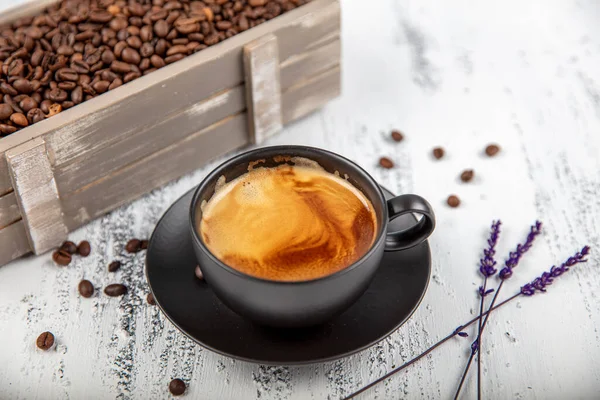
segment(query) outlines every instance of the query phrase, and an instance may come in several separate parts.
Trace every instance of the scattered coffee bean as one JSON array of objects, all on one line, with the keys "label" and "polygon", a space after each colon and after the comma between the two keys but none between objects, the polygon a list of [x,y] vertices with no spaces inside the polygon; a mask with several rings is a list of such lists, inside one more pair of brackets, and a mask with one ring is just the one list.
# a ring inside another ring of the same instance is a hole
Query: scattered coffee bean
[{"label": "scattered coffee bean", "polygon": [[394,141],[399,142],[403,140],[404,138],[404,137],[401,132],[397,130],[393,130],[391,133],[391,137]]},{"label": "scattered coffee bean", "polygon": [[500,148],[498,145],[494,144],[491,144],[486,147],[485,152],[488,156],[492,157],[496,155],[500,150]]},{"label": "scattered coffee bean", "polygon": [[147,296],[147,300],[148,304],[152,305],[156,305],[156,302],[152,293],[149,293]]},{"label": "scattered coffee bean", "polygon": [[[63,0],[33,16],[20,18],[3,27],[0,39],[0,94],[4,96],[0,104],[0,135],[5,136],[122,85],[194,53],[262,23],[309,1],[305,0],[206,0],[202,1],[180,0],[112,0],[77,1]],[[106,69],[112,71],[118,77],[97,79]],[[50,110],[50,105],[56,105],[60,107]]]},{"label": "scattered coffee bean", "polygon": [[146,250],[148,247],[149,241],[147,240],[141,240],[140,243],[140,250]]},{"label": "scattered coffee bean", "polygon": [[70,254],[72,255],[76,253],[77,253],[77,246],[71,241],[65,241],[61,246],[59,250],[65,251]]},{"label": "scattered coffee bean", "polygon": [[460,178],[463,182],[469,182],[473,179],[474,175],[474,170],[470,169],[466,170],[465,170],[461,173]]},{"label": "scattered coffee bean", "polygon": [[122,265],[120,261],[112,261],[108,266],[108,271],[111,272],[115,272],[120,269],[121,265]]},{"label": "scattered coffee bean", "polygon": [[385,157],[381,157],[379,161],[379,165],[382,167],[386,169],[390,169],[394,167],[394,162],[389,158]]},{"label": "scattered coffee bean", "polygon": [[79,292],[82,297],[88,298],[92,296],[94,292],[94,288],[91,282],[87,280],[83,280],[79,283],[78,288]]},{"label": "scattered coffee bean", "polygon": [[170,391],[172,395],[177,396],[183,395],[186,389],[186,384],[180,379],[173,379],[169,384],[169,391]]},{"label": "scattered coffee bean", "polygon": [[71,254],[65,251],[61,250],[58,250],[53,253],[52,258],[55,263],[62,266],[66,266],[69,265],[72,259]]},{"label": "scattered coffee bean", "polygon": [[131,239],[126,245],[125,250],[129,253],[136,253],[140,251],[141,249],[141,241],[138,239]]},{"label": "scattered coffee bean", "polygon": [[36,344],[38,348],[45,351],[49,350],[54,344],[55,339],[53,334],[50,332],[43,332],[43,333],[39,335],[36,341]]},{"label": "scattered coffee bean", "polygon": [[445,153],[444,149],[440,147],[437,147],[433,149],[433,154],[434,158],[438,159],[438,160],[444,157]]},{"label": "scattered coffee bean", "polygon": [[201,270],[199,265],[197,265],[195,269],[195,274],[198,279],[202,280],[204,279],[203,274]]},{"label": "scattered coffee bean", "polygon": [[77,248],[77,253],[83,257],[86,257],[90,255],[91,249],[90,243],[87,241],[84,241],[80,242]]},{"label": "scattered coffee bean", "polygon": [[447,203],[450,207],[455,208],[459,206],[460,204],[460,199],[455,195],[450,195],[447,200]]},{"label": "scattered coffee bean", "polygon": [[115,297],[123,295],[127,293],[127,287],[121,284],[110,284],[112,285],[108,285],[104,290],[104,293],[109,296],[114,297]]}]

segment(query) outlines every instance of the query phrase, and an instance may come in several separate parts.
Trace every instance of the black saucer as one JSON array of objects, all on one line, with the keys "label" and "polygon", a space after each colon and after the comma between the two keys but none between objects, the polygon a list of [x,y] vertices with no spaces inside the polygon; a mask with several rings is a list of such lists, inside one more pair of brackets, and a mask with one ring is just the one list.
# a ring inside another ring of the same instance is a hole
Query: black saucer
[{"label": "black saucer", "polygon": [[[194,270],[197,264],[192,246],[188,223],[189,205],[194,191],[190,191],[174,203],[159,221],[151,238],[147,252],[146,269],[147,280],[157,303],[168,319],[184,333],[202,346],[224,355],[251,362],[282,365],[305,364],[328,361],[352,354],[379,342],[401,326],[412,314],[421,302],[429,282],[431,262],[429,246],[427,242],[409,250],[386,253],[377,274],[366,293],[349,309],[325,325],[297,330],[283,330],[259,326],[239,316],[220,302],[206,283],[196,278]],[[411,215],[405,215],[393,221],[389,229],[396,231],[404,229],[414,224],[416,219]],[[386,196],[392,197],[390,192],[384,189]]]}]

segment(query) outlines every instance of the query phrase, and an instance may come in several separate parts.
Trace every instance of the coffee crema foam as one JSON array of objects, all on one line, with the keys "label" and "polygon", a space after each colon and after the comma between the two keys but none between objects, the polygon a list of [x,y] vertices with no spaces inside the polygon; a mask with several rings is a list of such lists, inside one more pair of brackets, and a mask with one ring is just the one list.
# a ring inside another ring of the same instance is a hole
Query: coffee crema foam
[{"label": "coffee crema foam", "polygon": [[202,214],[199,230],[203,240],[210,251],[223,262],[233,268],[248,275],[275,281],[302,281],[316,279],[332,274],[349,266],[362,257],[372,246],[377,230],[376,216],[372,204],[360,191],[345,180],[310,164],[298,165],[282,165],[274,168],[254,167],[247,173],[228,183],[221,182],[210,200],[201,204]]}]

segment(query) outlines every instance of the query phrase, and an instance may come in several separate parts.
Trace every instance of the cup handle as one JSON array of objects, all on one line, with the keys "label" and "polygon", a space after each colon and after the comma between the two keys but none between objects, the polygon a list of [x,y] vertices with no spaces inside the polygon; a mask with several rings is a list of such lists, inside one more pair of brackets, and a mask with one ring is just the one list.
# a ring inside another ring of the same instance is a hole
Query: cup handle
[{"label": "cup handle", "polygon": [[435,227],[435,216],[431,206],[425,199],[417,195],[411,194],[407,194],[398,196],[388,200],[387,203],[389,218],[389,222],[400,216],[409,213],[416,213],[422,215],[422,218],[413,226],[404,230],[396,232],[388,232],[386,236],[385,251],[395,251],[404,250],[415,246],[425,241],[432,233]]}]

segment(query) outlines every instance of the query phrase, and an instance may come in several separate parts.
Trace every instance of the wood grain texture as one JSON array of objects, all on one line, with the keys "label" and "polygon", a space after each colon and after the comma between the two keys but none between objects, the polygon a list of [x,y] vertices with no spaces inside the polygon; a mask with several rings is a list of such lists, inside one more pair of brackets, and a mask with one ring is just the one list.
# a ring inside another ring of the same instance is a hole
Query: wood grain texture
[{"label": "wood grain texture", "polygon": [[127,203],[147,192],[149,187],[158,187],[182,175],[191,171],[224,153],[248,144],[247,117],[245,112],[241,112],[233,116],[229,116],[199,131],[185,135],[181,140],[169,145],[147,157],[131,163],[122,168],[63,197],[62,202],[66,223],[70,230],[77,228],[83,223],[100,216],[116,206]]},{"label": "wood grain texture", "polygon": [[282,129],[282,109],[278,45],[277,37],[271,33],[251,42],[244,46],[243,61],[244,65],[246,93],[250,142],[258,145]]},{"label": "wood grain texture", "polygon": [[21,219],[1,229],[0,232],[0,265],[4,265],[11,261],[32,251],[28,240],[24,223]]},{"label": "wood grain texture", "polygon": [[322,73],[304,80],[288,88],[282,95],[283,113],[283,122],[288,123],[304,116],[318,109],[328,102],[340,95],[341,91],[341,75],[340,66],[338,65]]},{"label": "wood grain texture", "polygon": [[[382,342],[355,355],[332,362],[300,367],[258,365],[232,360],[197,346],[177,330],[156,308],[145,304],[148,289],[144,276],[144,254],[129,255],[122,248],[131,237],[146,238],[169,205],[235,152],[219,157],[202,168],[88,224],[70,235],[70,240],[91,240],[93,253],[87,258],[76,258],[68,268],[54,266],[48,255],[19,260],[0,268],[0,398],[53,400],[69,398],[170,399],[167,382],[178,376],[189,385],[184,399],[336,400],[384,374],[418,354],[474,315],[478,306],[477,289],[482,282],[477,269],[492,218],[504,221],[497,254],[500,264],[525,236],[530,224],[540,218],[545,229],[503,290],[502,298],[516,292],[519,287],[587,243],[592,246],[589,263],[579,265],[554,282],[546,294],[523,299],[495,313],[489,323],[482,353],[484,399],[597,400],[600,389],[600,250],[600,135],[600,25],[600,11],[595,1],[496,1],[460,2],[380,0],[376,7],[357,1],[342,2],[342,96],[306,118],[289,125],[264,145],[299,144],[327,148],[355,161],[395,193],[417,193],[427,198],[435,209],[438,225],[431,239],[432,279],[422,304],[407,323]],[[418,363],[361,396],[359,400],[452,399],[475,332],[468,329],[469,338],[452,340]],[[37,351],[34,343],[38,334],[49,329],[57,336],[57,348],[50,352]],[[130,291],[123,298],[107,298],[101,290],[110,283],[125,283]],[[76,293],[80,279],[90,279],[97,291],[91,299],[83,299]],[[461,399],[476,399],[476,375],[470,375]],[[382,154],[394,159],[397,168],[385,171],[376,165]],[[493,141],[503,148],[496,158],[487,158],[482,150]],[[462,207],[450,210],[444,201],[451,192],[461,197]],[[467,185],[457,177],[466,168],[474,168],[476,178]],[[390,129],[401,129],[406,139],[398,144],[389,139]],[[430,155],[434,146],[444,146],[447,157],[437,161]],[[119,273],[107,273],[107,264],[117,259],[124,263]]]},{"label": "wood grain texture", "polygon": [[63,214],[59,195],[51,165],[47,153],[45,141],[38,138],[8,150],[5,154],[16,199],[20,209],[31,247],[36,254],[41,254],[59,245],[66,239],[68,231],[63,219]]},{"label": "wood grain texture", "polygon": [[304,53],[293,56],[282,62],[280,67],[281,73],[281,90],[285,92],[289,88],[294,85],[311,78],[340,64],[341,55],[341,42],[338,32],[327,41],[320,46]]},{"label": "wood grain texture", "polygon": [[[113,172],[182,140],[187,136],[211,125],[229,116],[237,114],[245,110],[246,106],[244,85],[237,86],[215,94],[209,98],[183,109],[179,109],[172,114],[166,116],[152,125],[138,126],[130,131],[119,141],[106,146],[85,158],[79,158],[75,161],[55,168],[55,176],[60,193],[66,196],[97,180],[107,176]],[[173,155],[173,162],[177,161],[177,153]]]},{"label": "wood grain texture", "polygon": [[17,202],[16,197],[14,192],[9,193],[0,197],[0,229],[22,218],[20,212]]}]

